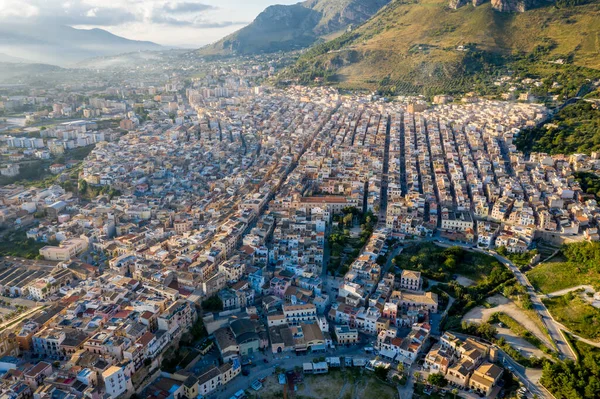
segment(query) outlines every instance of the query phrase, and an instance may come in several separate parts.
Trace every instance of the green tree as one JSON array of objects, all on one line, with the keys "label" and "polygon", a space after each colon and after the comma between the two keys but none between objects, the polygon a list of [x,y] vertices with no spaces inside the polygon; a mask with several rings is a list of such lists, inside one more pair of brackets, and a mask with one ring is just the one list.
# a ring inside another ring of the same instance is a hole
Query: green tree
[{"label": "green tree", "polygon": [[380,379],[384,381],[386,381],[388,376],[389,370],[387,367],[379,366],[377,367],[376,367],[374,371],[376,376]]},{"label": "green tree", "polygon": [[444,387],[446,386],[448,382],[441,373],[433,373],[428,376],[427,380],[429,383],[438,387]]},{"label": "green tree", "polygon": [[346,214],[343,218],[343,222],[345,226],[351,227],[353,223],[353,216],[350,212],[350,214]]},{"label": "green tree", "polygon": [[82,195],[86,193],[88,188],[88,184],[86,180],[81,179],[78,183],[78,189],[80,193]]},{"label": "green tree", "polygon": [[207,312],[215,312],[222,311],[223,309],[223,304],[221,300],[217,295],[213,295],[213,296],[203,301],[201,305],[202,309]]}]

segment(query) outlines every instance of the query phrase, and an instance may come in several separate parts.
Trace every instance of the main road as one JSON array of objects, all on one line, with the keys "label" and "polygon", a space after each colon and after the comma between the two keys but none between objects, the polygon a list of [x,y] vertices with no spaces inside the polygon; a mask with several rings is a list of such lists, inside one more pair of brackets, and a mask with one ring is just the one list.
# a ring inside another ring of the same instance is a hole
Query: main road
[{"label": "main road", "polygon": [[555,344],[561,357],[564,359],[578,360],[572,349],[567,342],[562,330],[558,327],[548,310],[540,298],[536,293],[534,288],[524,273],[523,273],[509,260],[496,253],[491,253],[495,258],[507,266],[513,273],[519,283],[525,287],[533,305],[533,309],[537,312],[546,328],[551,338]]},{"label": "main road", "polygon": [[458,243],[452,243],[446,240],[439,238],[435,238],[438,245],[445,246],[460,246],[468,250],[484,253],[494,256],[500,262],[510,269],[519,283],[525,287],[533,305],[533,309],[537,312],[546,328],[552,340],[555,344],[561,358],[566,359],[577,360],[576,356],[572,349],[567,342],[563,333],[550,314],[548,310],[536,293],[534,288],[524,273],[509,260],[494,251],[484,251],[478,248]]}]

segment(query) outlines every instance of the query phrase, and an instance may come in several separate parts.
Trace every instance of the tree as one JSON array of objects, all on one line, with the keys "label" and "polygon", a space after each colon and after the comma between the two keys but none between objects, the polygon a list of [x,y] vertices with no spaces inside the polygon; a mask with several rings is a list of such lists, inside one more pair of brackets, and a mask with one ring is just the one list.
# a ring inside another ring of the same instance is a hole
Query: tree
[{"label": "tree", "polygon": [[374,371],[376,376],[380,379],[386,382],[389,371],[389,370],[387,367],[379,366],[377,367],[376,367]]},{"label": "tree", "polygon": [[403,364],[404,363],[400,363],[398,364],[396,369],[398,373],[404,373],[405,369],[405,368]]},{"label": "tree", "polygon": [[421,373],[417,371],[415,371],[413,375],[417,383],[421,381],[422,377]]},{"label": "tree", "polygon": [[87,181],[82,179],[83,180],[79,180],[78,187],[80,194],[85,194],[87,191],[88,185]]},{"label": "tree", "polygon": [[353,223],[353,216],[350,212],[349,214],[346,214],[343,218],[343,222],[345,226],[351,227]]},{"label": "tree", "polygon": [[222,311],[223,309],[223,304],[220,298],[216,295],[213,296],[203,301],[201,305],[203,310],[209,312],[215,312]]},{"label": "tree", "polygon": [[506,247],[505,246],[501,246],[496,249],[496,252],[502,256],[507,256],[508,252]]},{"label": "tree", "polygon": [[441,373],[433,373],[428,376],[427,380],[429,383],[438,387],[442,387],[446,386],[448,382]]}]

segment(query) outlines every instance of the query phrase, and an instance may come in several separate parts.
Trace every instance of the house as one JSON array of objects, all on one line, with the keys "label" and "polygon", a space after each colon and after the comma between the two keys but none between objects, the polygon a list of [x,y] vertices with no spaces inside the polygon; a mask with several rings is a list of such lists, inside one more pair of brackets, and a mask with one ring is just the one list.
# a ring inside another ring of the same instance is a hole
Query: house
[{"label": "house", "polygon": [[272,353],[280,353],[294,350],[294,337],[292,331],[287,324],[279,325],[280,326],[269,327],[269,336],[271,347]]},{"label": "house", "polygon": [[488,362],[484,362],[474,370],[472,375],[470,378],[469,386],[472,390],[487,396],[497,384],[503,373],[503,369],[500,367]]},{"label": "house", "polygon": [[217,347],[219,350],[223,362],[227,362],[238,356],[239,356],[240,349],[234,334],[230,327],[226,326],[218,329],[214,332],[215,340]]},{"label": "house", "polygon": [[52,174],[58,174],[62,172],[67,169],[66,165],[60,164],[54,164],[50,166],[49,169]]},{"label": "house", "polygon": [[425,366],[432,372],[437,372],[441,373],[445,375],[446,374],[451,363],[452,363],[453,357],[449,350],[444,348],[439,344],[434,345],[425,358]]},{"label": "house", "polygon": [[239,354],[243,356],[251,355],[259,351],[260,345],[260,339],[255,322],[249,319],[238,319],[231,322],[230,327],[238,346]]},{"label": "house", "polygon": [[406,290],[416,291],[420,291],[422,286],[422,282],[421,273],[419,272],[407,270],[403,270],[401,274],[400,288]]},{"label": "house", "polygon": [[116,366],[111,366],[103,372],[102,375],[104,381],[106,392],[110,397],[112,399],[124,394],[128,390],[131,385],[130,379],[126,376],[123,368]]},{"label": "house", "polygon": [[343,326],[335,326],[334,333],[337,343],[342,345],[349,344],[354,344],[359,342],[358,330],[345,325]]},{"label": "house", "polygon": [[24,373],[24,380],[33,390],[43,383],[46,378],[52,374],[52,364],[43,361],[32,367]]}]

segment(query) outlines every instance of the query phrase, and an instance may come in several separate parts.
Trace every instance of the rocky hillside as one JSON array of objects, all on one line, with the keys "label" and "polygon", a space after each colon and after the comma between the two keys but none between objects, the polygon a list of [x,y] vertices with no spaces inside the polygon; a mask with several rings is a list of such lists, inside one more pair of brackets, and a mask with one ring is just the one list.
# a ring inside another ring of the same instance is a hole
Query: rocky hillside
[{"label": "rocky hillside", "polygon": [[319,80],[350,88],[362,87],[372,89],[387,87],[401,91],[418,92],[425,86],[432,87],[437,91],[446,91],[465,86],[469,78],[484,83],[480,78],[492,75],[498,67],[517,60],[520,67],[528,68],[533,65],[541,71],[540,76],[562,73],[561,69],[581,67],[600,69],[600,0],[557,0],[556,4],[541,0],[493,0],[489,2],[458,0],[423,0],[394,0],[359,28],[327,43],[316,45],[300,58],[297,64],[281,77],[282,81],[299,79],[303,84]]},{"label": "rocky hillside", "polygon": [[[536,8],[555,3],[551,0],[491,0],[491,5],[493,9],[502,12],[524,12]],[[475,7],[482,5],[486,0],[449,0],[449,8],[456,9],[469,4]]]},{"label": "rocky hillside", "polygon": [[391,0],[307,0],[307,1],[289,6],[279,5],[270,6],[264,11],[249,25],[214,44],[204,47],[198,51],[203,55],[246,55],[295,50],[308,47],[323,37],[361,24],[367,20]]}]

